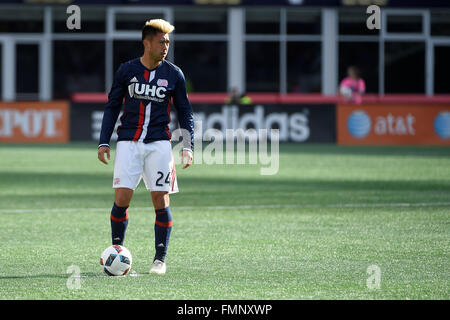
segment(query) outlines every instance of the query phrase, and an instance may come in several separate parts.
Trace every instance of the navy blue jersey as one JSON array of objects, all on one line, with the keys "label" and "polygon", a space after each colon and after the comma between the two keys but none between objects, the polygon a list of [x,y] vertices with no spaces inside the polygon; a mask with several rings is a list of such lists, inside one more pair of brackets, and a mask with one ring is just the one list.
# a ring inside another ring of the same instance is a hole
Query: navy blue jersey
[{"label": "navy blue jersey", "polygon": [[124,107],[120,125],[117,130],[118,136],[118,141],[140,141],[146,143],[161,140],[171,140],[171,135],[168,125],[170,121],[170,106],[172,101],[177,111],[180,127],[190,133],[190,141],[183,141],[184,146],[192,150],[193,146],[193,114],[192,107],[187,97],[184,76],[180,68],[169,62],[164,60],[155,69],[148,69],[141,62],[139,57],[121,64],[115,75],[112,87],[108,96],[108,102],[104,111],[100,137],[99,146],[108,145],[123,103]]}]

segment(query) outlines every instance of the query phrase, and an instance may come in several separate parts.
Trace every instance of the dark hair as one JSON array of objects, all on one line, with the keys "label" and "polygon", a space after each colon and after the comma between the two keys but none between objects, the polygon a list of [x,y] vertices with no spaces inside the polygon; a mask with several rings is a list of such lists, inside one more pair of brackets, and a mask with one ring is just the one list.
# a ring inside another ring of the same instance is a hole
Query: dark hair
[{"label": "dark hair", "polygon": [[144,40],[149,35],[151,40],[157,33],[161,32],[160,30],[152,26],[146,25],[145,25],[142,30],[142,40]]},{"label": "dark hair", "polygon": [[348,70],[352,70],[358,78],[359,76],[360,78],[360,71],[358,67],[354,65],[352,65],[348,67]]}]

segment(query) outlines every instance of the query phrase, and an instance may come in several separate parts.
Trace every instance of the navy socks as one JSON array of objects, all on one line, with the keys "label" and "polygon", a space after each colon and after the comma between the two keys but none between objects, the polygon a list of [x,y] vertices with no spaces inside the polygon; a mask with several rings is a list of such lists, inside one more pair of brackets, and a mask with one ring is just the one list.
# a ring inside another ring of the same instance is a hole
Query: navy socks
[{"label": "navy socks", "polygon": [[167,248],[169,243],[171,230],[172,230],[172,217],[169,206],[165,208],[155,210],[156,217],[154,229],[155,233],[155,247],[156,251],[155,258],[159,260],[164,261],[167,252]]},{"label": "navy socks", "polygon": [[[154,210],[156,215],[154,228],[155,236],[155,247],[156,253],[154,259],[164,261],[169,243],[172,226],[172,216],[170,211],[170,207],[166,207],[166,208]],[[111,224],[112,244],[115,245],[123,245],[126,231],[128,224],[128,207],[119,207],[114,203],[111,213],[110,220]]]},{"label": "navy socks", "polygon": [[112,243],[114,245],[118,244],[119,245],[123,245],[125,234],[128,224],[128,207],[119,207],[114,203],[113,207],[111,211],[110,222],[111,220]]}]

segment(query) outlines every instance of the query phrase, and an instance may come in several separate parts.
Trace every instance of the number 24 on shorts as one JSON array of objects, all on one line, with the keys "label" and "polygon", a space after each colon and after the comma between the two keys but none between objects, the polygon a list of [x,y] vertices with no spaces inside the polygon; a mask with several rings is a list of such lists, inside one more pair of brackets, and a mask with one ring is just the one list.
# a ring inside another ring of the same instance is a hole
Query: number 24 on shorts
[{"label": "number 24 on shorts", "polygon": [[[157,173],[159,177],[158,178],[156,181],[156,186],[163,186],[163,183],[162,185],[161,181],[164,177],[164,173],[160,171],[157,172]],[[170,172],[168,172],[165,179],[164,178],[164,183],[169,184],[170,184],[171,177],[170,176]]]}]

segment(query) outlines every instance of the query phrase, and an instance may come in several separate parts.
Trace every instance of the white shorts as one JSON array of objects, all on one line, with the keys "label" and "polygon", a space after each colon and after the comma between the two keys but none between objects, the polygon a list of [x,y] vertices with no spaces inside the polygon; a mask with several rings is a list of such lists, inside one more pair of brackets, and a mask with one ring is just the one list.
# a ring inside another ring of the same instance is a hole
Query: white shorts
[{"label": "white shorts", "polygon": [[127,188],[135,190],[143,177],[146,188],[151,191],[166,191],[170,193],[176,193],[178,190],[175,165],[172,152],[171,142],[167,140],[162,140],[149,143],[145,143],[136,141],[118,141],[116,148],[116,152],[114,164],[114,169],[113,188]]}]

